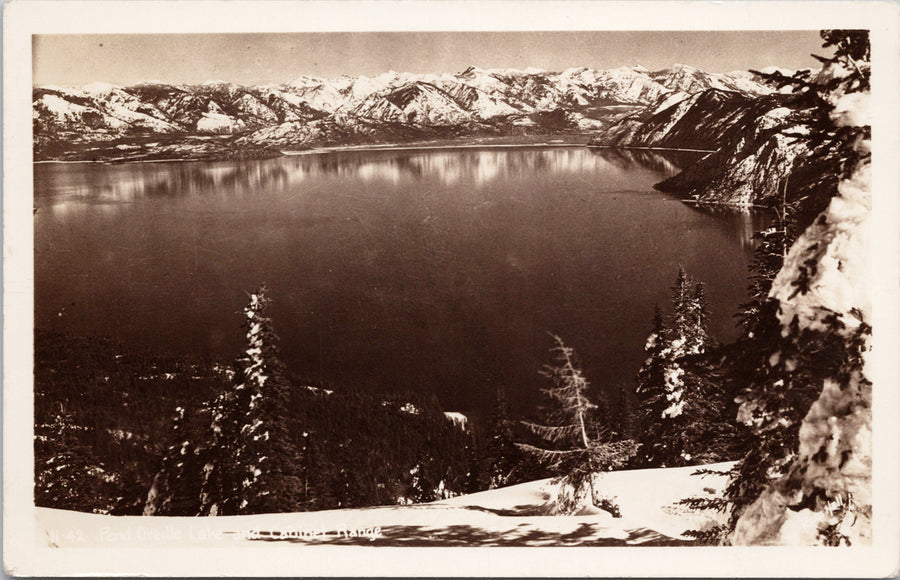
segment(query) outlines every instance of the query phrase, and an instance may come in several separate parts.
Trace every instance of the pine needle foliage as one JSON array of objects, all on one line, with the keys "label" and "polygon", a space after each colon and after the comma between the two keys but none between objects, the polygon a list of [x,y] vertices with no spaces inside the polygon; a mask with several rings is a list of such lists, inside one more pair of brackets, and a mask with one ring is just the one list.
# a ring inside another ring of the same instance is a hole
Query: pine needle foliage
[{"label": "pine needle foliage", "polygon": [[725,459],[733,436],[728,415],[729,403],[720,381],[705,358],[714,344],[707,330],[708,318],[708,305],[703,284],[690,279],[680,266],[672,290],[672,315],[667,319],[658,306],[655,311],[652,330],[645,345],[646,360],[637,374],[636,394],[639,401],[638,418],[642,430],[636,464],[645,467],[668,467]]},{"label": "pine needle foliage", "polygon": [[289,398],[289,385],[277,346],[277,339],[268,312],[270,301],[265,285],[249,296],[249,303],[243,310],[247,343],[244,355],[238,359],[233,389],[221,395],[214,404],[212,430],[215,450],[204,467],[201,513],[208,515],[232,515],[236,514],[298,511],[302,508],[300,467],[302,463],[299,450],[295,446],[288,430],[289,420],[286,409]]},{"label": "pine needle foliage", "polygon": [[800,229],[806,228],[826,207],[831,197],[836,194],[838,181],[849,177],[855,167],[870,157],[870,152],[860,150],[854,146],[858,141],[871,139],[871,126],[837,126],[832,120],[832,115],[835,111],[836,96],[841,94],[870,92],[871,86],[871,49],[868,30],[849,30],[835,29],[820,31],[823,42],[822,47],[835,49],[833,56],[825,57],[814,54],[810,55],[823,64],[823,70],[835,66],[854,72],[850,76],[834,75],[822,75],[819,70],[802,69],[789,76],[776,71],[772,73],[753,72],[780,90],[790,90],[800,98],[799,102],[811,112],[802,122],[802,130],[794,131],[794,139],[805,141],[810,148],[832,162],[820,168],[834,174],[825,191],[818,189],[795,201],[793,222],[800,225]]},{"label": "pine needle foliage", "polygon": [[541,374],[548,379],[550,386],[541,390],[549,404],[544,408],[544,423],[523,422],[523,426],[545,442],[545,446],[517,443],[519,448],[534,457],[558,477],[563,486],[571,486],[574,495],[559,506],[564,511],[572,511],[588,499],[593,503],[592,479],[594,474],[624,467],[636,451],[636,444],[631,440],[610,441],[606,439],[607,431],[597,423],[596,415],[597,405],[590,399],[590,384],[584,376],[576,360],[574,349],[565,345],[560,337],[552,335],[556,343],[553,349],[555,364],[545,366]]},{"label": "pine needle foliage", "polygon": [[[785,329],[777,317],[782,304],[768,296],[773,281],[781,270],[786,252],[809,222],[801,216],[817,216],[837,192],[837,187],[797,201],[783,216],[778,228],[759,234],[761,242],[751,265],[751,300],[738,315],[745,331],[738,342],[740,355],[732,361],[729,379],[739,389],[741,408],[738,419],[749,430],[747,451],[735,468],[725,495],[731,506],[729,529],[733,531],[740,516],[769,486],[788,475],[797,456],[800,440],[800,426],[826,381],[836,380],[845,385],[862,366],[863,353],[871,328],[858,315],[853,332],[837,314],[823,318],[824,328],[800,328],[796,319]],[[868,32],[863,30],[826,30],[821,33],[824,48],[835,48],[833,57],[815,57],[825,65],[823,72],[799,71],[790,77],[778,74],[762,75],[778,87],[791,87],[795,92],[804,94],[818,113],[811,115],[804,138],[829,148],[837,161],[835,172],[840,179],[846,179],[857,166],[869,158],[868,148],[857,145],[870,138],[871,130],[868,126],[836,126],[832,119],[839,96],[870,91],[870,48]],[[801,265],[799,276],[794,281],[794,295],[808,293],[817,265],[815,259]],[[827,537],[825,543],[839,544],[840,538]]]}]

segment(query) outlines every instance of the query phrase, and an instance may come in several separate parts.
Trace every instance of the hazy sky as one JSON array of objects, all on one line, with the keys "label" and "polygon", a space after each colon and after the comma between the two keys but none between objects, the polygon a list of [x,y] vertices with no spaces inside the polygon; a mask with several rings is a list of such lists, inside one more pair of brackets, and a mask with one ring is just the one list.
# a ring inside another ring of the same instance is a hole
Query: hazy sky
[{"label": "hazy sky", "polygon": [[681,62],[713,73],[775,65],[792,69],[817,65],[809,53],[823,54],[817,31],[701,32],[553,32],[375,32],[357,33],[37,35],[33,37],[33,79],[35,84],[81,85],[98,80],[125,85],[154,80],[177,83],[198,83],[209,80],[221,80],[243,84],[282,83],[302,75],[333,77],[340,75],[373,75],[390,70],[421,73],[459,72],[471,65],[487,68],[517,68],[536,67],[554,71],[583,66],[599,69],[642,65],[654,71]]}]

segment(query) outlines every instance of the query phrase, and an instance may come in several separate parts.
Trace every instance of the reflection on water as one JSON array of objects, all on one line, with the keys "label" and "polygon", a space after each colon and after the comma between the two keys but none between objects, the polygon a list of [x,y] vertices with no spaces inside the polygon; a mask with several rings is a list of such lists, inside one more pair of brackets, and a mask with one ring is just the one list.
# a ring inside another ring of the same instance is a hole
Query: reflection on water
[{"label": "reflection on water", "polygon": [[595,155],[616,166],[626,169],[638,166],[650,169],[659,173],[664,177],[670,177],[696,162],[705,155],[696,152],[680,151],[644,150],[606,147],[593,147],[589,150]]},{"label": "reflection on water", "polygon": [[756,233],[769,227],[774,218],[774,214],[769,210],[763,209],[752,209],[744,207],[735,207],[723,205],[707,204],[691,204],[696,210],[715,217],[728,225],[727,230],[730,238],[743,249],[748,252],[752,252],[757,244],[754,238]]},{"label": "reflection on water", "polygon": [[[631,149],[607,147],[594,147],[589,151],[607,162],[626,171],[637,167],[641,167],[657,173],[664,178],[672,176],[701,159],[706,154],[689,151],[671,151]],[[767,227],[772,218],[768,211],[750,210],[749,208],[710,204],[691,204],[696,210],[715,216],[728,226],[724,229],[734,241],[747,251],[752,251],[756,245],[753,237],[755,233]]]},{"label": "reflection on water", "polygon": [[487,408],[498,385],[504,385],[523,411],[536,401],[540,366],[548,360],[548,331],[559,334],[582,354],[586,375],[598,386],[611,389],[630,382],[643,357],[642,349],[656,304],[664,305],[679,264],[708,285],[713,333],[722,340],[735,334],[732,312],[743,301],[751,234],[766,218],[750,213],[714,214],[690,207],[651,188],[671,170],[670,162],[647,156],[600,155],[583,148],[345,152],[246,162],[36,165],[35,179],[35,314],[37,326],[81,334],[101,334],[149,348],[233,357],[242,346],[239,313],[247,292],[265,280],[275,301],[273,312],[288,367],[302,376],[374,390],[431,390],[449,406],[462,409]]},{"label": "reflection on water", "polygon": [[36,202],[41,205],[55,205],[67,202],[102,203],[111,201],[126,202],[148,197],[193,196],[216,195],[226,191],[231,195],[253,194],[261,190],[280,189],[320,179],[352,179],[367,182],[381,181],[395,184],[405,179],[435,180],[447,185],[466,183],[482,186],[498,180],[518,179],[525,175],[540,173],[549,176],[591,171],[629,175],[639,168],[662,179],[678,171],[677,155],[606,149],[565,148],[539,149],[516,149],[385,151],[353,151],[295,156],[263,161],[154,163],[102,165],[94,164],[57,164],[36,166],[35,177]]}]

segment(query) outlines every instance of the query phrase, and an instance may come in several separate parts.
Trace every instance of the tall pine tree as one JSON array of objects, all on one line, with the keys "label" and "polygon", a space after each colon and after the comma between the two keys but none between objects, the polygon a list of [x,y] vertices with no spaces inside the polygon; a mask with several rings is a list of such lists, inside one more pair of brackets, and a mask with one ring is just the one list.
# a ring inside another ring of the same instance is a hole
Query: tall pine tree
[{"label": "tall pine tree", "polygon": [[708,307],[702,282],[694,284],[680,266],[672,290],[672,315],[667,322],[658,306],[655,311],[652,331],[645,345],[646,359],[637,376],[638,419],[642,432],[637,459],[638,465],[658,467],[682,465],[719,458],[729,445],[730,432],[727,426],[725,394],[718,382],[710,377],[703,357],[713,344],[707,330]]},{"label": "tall pine tree", "polygon": [[504,389],[500,386],[497,390],[497,397],[494,409],[491,415],[487,435],[485,458],[488,489],[493,489],[522,482],[521,473],[523,465],[523,458],[521,449],[516,446],[512,428],[512,423],[509,417],[509,406]]},{"label": "tall pine tree", "polygon": [[268,312],[270,302],[264,285],[255,293],[250,295],[249,304],[243,310],[247,344],[244,355],[238,359],[233,389],[219,397],[214,405],[212,429],[217,456],[211,457],[204,467],[201,513],[208,515],[222,515],[298,511],[303,508],[302,456],[292,440],[288,426],[292,424],[289,413],[290,387],[277,347],[277,341]]},{"label": "tall pine tree", "polygon": [[557,508],[564,512],[570,512],[578,509],[588,502],[593,503],[593,475],[600,472],[623,467],[634,453],[635,445],[632,440],[608,441],[603,439],[604,429],[596,424],[595,412],[597,405],[590,400],[589,384],[576,362],[574,350],[566,346],[558,336],[553,336],[557,344],[554,349],[556,365],[546,365],[541,373],[550,381],[550,387],[541,390],[550,403],[544,410],[544,423],[524,422],[525,427],[546,442],[542,447],[521,443],[517,444],[520,449],[532,455],[561,479],[561,490],[567,487],[572,495],[557,497]]}]

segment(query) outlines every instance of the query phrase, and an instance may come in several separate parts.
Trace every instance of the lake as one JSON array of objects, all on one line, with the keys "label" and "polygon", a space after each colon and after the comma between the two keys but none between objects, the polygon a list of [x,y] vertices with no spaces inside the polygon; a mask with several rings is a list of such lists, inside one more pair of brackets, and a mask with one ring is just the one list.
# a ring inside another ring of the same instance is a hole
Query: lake
[{"label": "lake", "polygon": [[685,159],[573,147],[529,147],[333,152],[254,161],[35,165],[35,326],[80,335],[105,335],[123,343],[160,351],[234,358],[244,343],[240,312],[251,292],[265,281],[273,301],[272,314],[283,357],[291,372],[338,387],[380,391],[434,391],[447,409],[472,412],[492,406],[497,386],[504,385],[515,410],[530,411],[544,382],[538,373],[557,334],[579,353],[588,380],[602,390],[629,384],[640,366],[655,304],[669,308],[669,291],[680,263],[691,276],[706,283],[711,309],[711,332],[722,341],[737,336],[732,314],[745,297],[753,231],[765,225],[765,216],[752,213],[706,213],[652,189],[651,185],[676,172]]}]

